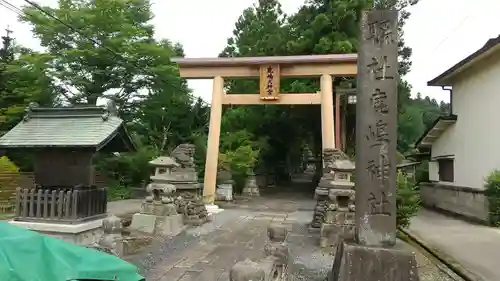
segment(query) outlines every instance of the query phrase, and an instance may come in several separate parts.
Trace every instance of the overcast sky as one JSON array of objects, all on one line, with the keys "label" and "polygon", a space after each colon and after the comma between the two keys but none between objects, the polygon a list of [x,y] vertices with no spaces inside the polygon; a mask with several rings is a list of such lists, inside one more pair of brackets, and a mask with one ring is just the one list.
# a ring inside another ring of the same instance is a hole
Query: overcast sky
[{"label": "overcast sky", "polygon": [[[496,37],[500,34],[499,0],[421,0],[419,4],[411,8],[412,15],[405,29],[405,39],[408,45],[413,48],[413,64],[412,71],[406,78],[413,86],[412,94],[420,93],[441,100],[447,101],[448,95],[439,88],[426,87],[427,82],[482,46],[489,38]],[[253,4],[256,0],[156,0],[152,7],[156,17],[154,21],[158,38],[166,38],[183,44],[187,57],[216,57],[225,46],[227,37],[231,35],[235,22],[243,10]],[[33,37],[28,26],[17,22],[17,15],[0,5],[0,34],[4,35],[3,31],[9,24],[18,44],[35,49],[41,48]],[[211,81],[198,80],[188,82],[196,96],[200,96],[210,103],[211,96]],[[285,12],[290,14],[295,12],[305,0],[281,0]],[[24,5],[25,0],[0,0],[0,4],[6,1],[17,7]],[[58,0],[40,0],[36,2],[43,5],[55,6]]]}]

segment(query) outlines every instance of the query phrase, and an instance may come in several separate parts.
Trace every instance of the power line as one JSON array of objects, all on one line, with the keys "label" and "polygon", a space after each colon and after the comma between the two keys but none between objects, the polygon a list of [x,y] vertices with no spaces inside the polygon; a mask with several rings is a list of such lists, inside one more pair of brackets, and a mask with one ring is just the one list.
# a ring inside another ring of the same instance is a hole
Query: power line
[{"label": "power line", "polygon": [[[86,35],[80,30],[65,22],[52,14],[36,3],[29,0],[23,0],[27,3],[48,17],[64,25],[64,26],[77,33],[84,38],[95,44],[100,47],[105,49],[116,57],[121,60],[120,64],[124,63],[128,66],[138,70],[143,71],[144,69],[136,64],[129,61],[124,57],[112,49],[98,41]],[[8,0],[1,0],[0,4],[5,7],[12,11],[21,16],[25,16],[24,10],[23,11],[7,1]],[[200,98],[196,97],[189,93],[186,94],[195,101],[200,100],[204,105],[210,105]],[[157,75],[153,75],[165,84],[169,84],[164,79]]]},{"label": "power line", "polygon": [[431,54],[432,54],[442,46],[449,38],[450,40],[451,35],[455,34],[455,32],[459,30],[470,18],[471,16],[475,14],[476,10],[475,10],[470,13],[467,14],[455,27],[452,31],[447,33],[445,36],[440,42],[431,52]]},{"label": "power line", "polygon": [[0,5],[13,12],[19,15],[20,16],[22,16],[22,10],[21,10],[12,4],[8,2],[5,0],[0,0]]}]

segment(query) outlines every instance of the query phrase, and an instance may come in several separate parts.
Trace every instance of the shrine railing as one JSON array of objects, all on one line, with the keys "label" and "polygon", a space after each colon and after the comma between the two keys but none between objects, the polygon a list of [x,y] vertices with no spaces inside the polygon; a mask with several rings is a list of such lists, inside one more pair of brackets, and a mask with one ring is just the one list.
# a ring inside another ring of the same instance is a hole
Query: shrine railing
[{"label": "shrine railing", "polygon": [[14,220],[21,221],[38,221],[68,223],[75,223],[106,216],[107,210],[107,192],[105,188],[91,187],[87,188],[59,190],[55,189],[48,189],[38,188],[40,189],[17,188],[15,196],[15,215]]}]

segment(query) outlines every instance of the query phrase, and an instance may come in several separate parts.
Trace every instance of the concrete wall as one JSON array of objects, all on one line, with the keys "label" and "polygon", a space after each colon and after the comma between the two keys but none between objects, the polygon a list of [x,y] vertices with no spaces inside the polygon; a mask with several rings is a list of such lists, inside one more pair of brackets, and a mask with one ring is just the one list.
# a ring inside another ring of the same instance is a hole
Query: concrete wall
[{"label": "concrete wall", "polygon": [[[459,116],[456,124],[449,127],[435,143],[432,148],[432,157],[454,154],[454,186],[464,186],[476,189],[483,189],[485,177],[494,169],[500,169],[500,136],[500,130],[495,126],[500,118],[500,52],[489,57],[483,60],[457,76],[456,81],[453,85],[453,113]],[[436,167],[431,164],[429,178],[434,181],[438,179]]]},{"label": "concrete wall", "polygon": [[488,203],[487,199],[484,195],[484,191],[472,188],[462,187],[450,185],[443,185],[435,183],[420,183],[420,193],[423,204],[427,207],[434,208],[482,222],[487,222],[488,218]]}]

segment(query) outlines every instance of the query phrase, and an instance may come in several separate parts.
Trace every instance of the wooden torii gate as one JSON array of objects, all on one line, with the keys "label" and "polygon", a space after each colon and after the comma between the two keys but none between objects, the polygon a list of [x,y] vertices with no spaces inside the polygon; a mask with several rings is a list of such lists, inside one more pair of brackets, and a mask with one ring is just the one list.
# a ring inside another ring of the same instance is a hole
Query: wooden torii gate
[{"label": "wooden torii gate", "polygon": [[[203,197],[206,204],[213,204],[215,197],[216,181],[222,113],[222,105],[250,105],[254,104],[307,105],[321,104],[322,134],[322,148],[335,148],[339,144],[340,136],[335,137],[335,128],[339,128],[340,122],[339,118],[334,118],[333,85],[333,77],[357,76],[357,54],[331,54],[323,55],[254,57],[222,58],[177,58],[172,60],[179,66],[180,76],[187,79],[213,79],[213,88],[205,169]],[[280,93],[280,77],[307,77],[311,78],[320,77],[320,91],[316,93]],[[224,78],[245,78],[260,77],[260,93],[250,94],[233,94],[224,92]],[[339,103],[336,101],[337,113],[339,110]]]}]

